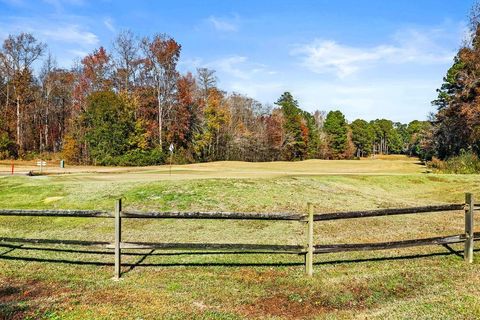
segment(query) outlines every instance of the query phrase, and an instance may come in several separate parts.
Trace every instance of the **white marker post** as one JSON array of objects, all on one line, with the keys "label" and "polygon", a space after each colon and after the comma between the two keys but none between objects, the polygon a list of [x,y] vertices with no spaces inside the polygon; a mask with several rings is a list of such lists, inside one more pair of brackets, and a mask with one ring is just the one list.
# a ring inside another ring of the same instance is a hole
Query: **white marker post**
[{"label": "white marker post", "polygon": [[172,158],[173,156],[174,146],[172,142],[169,147],[170,155],[170,175],[171,177],[172,162]]},{"label": "white marker post", "polygon": [[47,165],[48,164],[44,161],[42,160],[38,160],[40,161],[37,161],[37,166],[40,166],[40,173],[42,173],[43,169],[43,167]]}]

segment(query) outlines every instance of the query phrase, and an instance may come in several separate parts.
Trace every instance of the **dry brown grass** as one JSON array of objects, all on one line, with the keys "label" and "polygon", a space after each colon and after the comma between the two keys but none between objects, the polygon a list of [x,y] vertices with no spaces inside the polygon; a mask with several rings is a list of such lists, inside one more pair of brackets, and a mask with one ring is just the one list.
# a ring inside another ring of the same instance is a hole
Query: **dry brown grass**
[{"label": "dry brown grass", "polygon": [[[480,279],[477,262],[466,266],[461,257],[440,246],[369,252],[326,254],[315,256],[315,276],[310,279],[303,275],[303,257],[292,255],[243,254],[198,254],[157,251],[144,257],[145,251],[126,251],[123,262],[133,265],[142,262],[124,275],[125,281],[111,282],[113,256],[110,251],[60,246],[45,247],[30,245],[15,249],[0,247],[0,315],[7,318],[64,319],[350,319],[474,319],[480,317]],[[85,208],[112,209],[114,198],[123,197],[126,208],[145,210],[231,210],[249,212],[287,211],[305,213],[305,202],[313,202],[317,212],[409,206],[463,201],[465,190],[480,195],[480,177],[475,175],[435,175],[422,173],[425,169],[413,159],[400,156],[356,161],[326,161],[314,160],[291,163],[254,163],[228,162],[175,166],[170,178],[168,166],[140,168],[106,168],[74,167],[69,175],[61,172],[42,177],[0,176],[0,208]],[[124,222],[124,239],[128,241],[263,243],[297,244],[305,242],[303,225],[296,223],[249,221],[129,221]],[[461,233],[463,228],[463,212],[373,218],[319,223],[315,225],[315,243],[352,243],[408,239]],[[113,221],[103,219],[23,218],[1,217],[0,236],[55,239],[112,240]],[[461,252],[459,244],[452,249]]]}]

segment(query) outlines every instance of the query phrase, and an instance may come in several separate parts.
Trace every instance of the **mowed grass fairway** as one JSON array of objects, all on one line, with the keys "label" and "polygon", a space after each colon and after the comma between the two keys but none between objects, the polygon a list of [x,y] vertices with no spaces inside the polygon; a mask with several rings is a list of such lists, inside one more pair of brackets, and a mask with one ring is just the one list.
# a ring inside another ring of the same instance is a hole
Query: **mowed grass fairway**
[{"label": "mowed grass fairway", "polygon": [[[0,246],[0,318],[91,319],[385,319],[480,319],[480,254],[470,266],[461,257],[463,245],[453,246],[454,250],[438,246],[370,252],[320,254],[315,256],[314,277],[304,276],[303,256],[290,255],[124,250],[124,280],[117,282],[111,280],[113,273],[113,250],[84,247],[25,244],[20,248]],[[317,213],[325,212],[464,202],[464,192],[472,192],[480,201],[480,177],[476,175],[442,175],[429,173],[417,160],[404,157],[385,157],[358,161],[319,161],[260,163],[227,162],[174,166],[170,175],[169,166],[137,168],[71,167],[65,169],[47,168],[48,175],[32,177],[22,175],[8,176],[9,162],[0,163],[0,208],[69,209],[96,209],[113,210],[115,198],[123,198],[125,209],[147,210],[273,212],[306,213],[306,202],[313,202]],[[123,241],[295,244],[305,244],[304,225],[296,222],[177,220],[132,220],[124,219]],[[315,240],[317,244],[391,241],[462,233],[464,226],[463,212],[356,219],[315,223]],[[0,217],[0,237],[9,237],[113,241],[113,219],[73,218]],[[34,169],[33,162],[17,164],[17,170],[24,172]]]}]

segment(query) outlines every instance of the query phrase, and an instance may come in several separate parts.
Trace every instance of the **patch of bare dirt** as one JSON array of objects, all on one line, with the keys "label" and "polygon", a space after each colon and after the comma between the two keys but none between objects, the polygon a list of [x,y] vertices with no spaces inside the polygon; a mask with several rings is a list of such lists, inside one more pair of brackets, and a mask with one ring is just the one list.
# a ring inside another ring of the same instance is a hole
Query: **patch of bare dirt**
[{"label": "patch of bare dirt", "polygon": [[299,299],[282,294],[275,294],[275,295],[258,299],[252,304],[241,306],[238,312],[249,318],[259,318],[267,316],[279,317],[287,319],[309,319],[323,313],[328,312],[328,309],[318,305],[316,305],[310,301],[303,301]]},{"label": "patch of bare dirt", "polygon": [[59,284],[53,283],[49,283],[37,280],[0,279],[0,319],[23,319],[28,317],[32,318],[43,314],[48,310],[52,309],[57,303],[61,302],[62,297],[69,294],[70,290]]}]

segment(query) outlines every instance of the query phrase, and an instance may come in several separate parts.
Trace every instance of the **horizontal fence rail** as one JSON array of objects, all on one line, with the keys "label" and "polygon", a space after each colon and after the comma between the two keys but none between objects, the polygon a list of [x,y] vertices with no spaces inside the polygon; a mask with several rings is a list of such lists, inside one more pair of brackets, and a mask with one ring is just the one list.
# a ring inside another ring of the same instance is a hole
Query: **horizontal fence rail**
[{"label": "horizontal fence rail", "polygon": [[[306,215],[290,213],[257,213],[253,212],[249,213],[235,212],[153,212],[131,211],[121,211],[121,218],[146,219],[214,219],[237,220],[266,220],[289,221],[297,221],[304,220]],[[41,210],[19,209],[14,209],[4,210],[0,209],[0,216],[25,216],[48,217],[71,217],[84,218],[94,217],[101,218],[113,218],[116,216],[109,211],[87,210]]]},{"label": "horizontal fence rail", "polygon": [[210,219],[255,220],[299,221],[305,219],[306,215],[295,214],[291,213],[251,213],[229,212],[147,212],[125,211],[121,211],[121,218],[127,218],[168,219]]},{"label": "horizontal fence rail", "polygon": [[[278,212],[268,213],[244,212],[163,212],[121,211],[121,218],[148,219],[209,219],[242,220],[267,220],[290,221],[301,221],[306,219],[308,215]],[[447,205],[440,205],[402,208],[380,209],[376,210],[358,211],[334,212],[330,213],[314,214],[314,221],[323,221],[344,219],[386,216],[425,213],[433,213],[463,210],[466,206],[463,204],[451,204]],[[0,209],[0,216],[27,216],[50,217],[81,217],[115,218],[111,212],[98,210],[44,210],[14,209],[4,210]],[[474,210],[480,210],[480,205],[477,206]]]},{"label": "horizontal fence rail", "polygon": [[397,215],[413,214],[424,213],[433,213],[442,212],[463,210],[465,208],[465,204],[450,204],[448,205],[439,205],[416,207],[404,208],[382,209],[376,210],[358,211],[338,212],[319,214],[314,215],[314,221],[323,221],[343,219],[360,218],[375,217]]},{"label": "horizontal fence rail", "polygon": [[[120,242],[120,249],[145,249],[168,250],[203,250],[226,251],[259,252],[298,253],[305,253],[305,247],[298,245],[279,245],[257,244],[230,244],[208,243],[163,243],[141,242]],[[5,243],[17,243],[40,244],[70,245],[79,246],[93,246],[111,249],[115,248],[115,243],[106,241],[95,241],[48,239],[32,239],[18,238],[0,237],[0,244]]]},{"label": "horizontal fence rail", "polygon": [[[314,245],[314,253],[332,253],[337,252],[360,251],[365,251],[380,250],[402,248],[432,245],[445,245],[465,242],[466,237],[464,233],[457,235],[417,239],[396,241],[377,243],[340,244],[320,245]],[[474,240],[480,240],[480,233],[474,233]]]},{"label": "horizontal fence rail", "polygon": [[103,241],[93,241],[75,240],[53,239],[32,239],[18,238],[0,237],[0,243],[5,242],[21,243],[38,244],[47,244],[64,245],[87,246],[95,246],[106,247],[111,244],[111,242]]},{"label": "horizontal fence rail", "polygon": [[[207,250],[236,251],[261,252],[268,251],[266,252],[291,253],[301,253],[305,252],[304,247],[297,245],[285,245],[251,244],[230,244],[208,243],[162,243],[140,242],[122,242],[120,246],[121,249],[152,249],[175,250]],[[114,248],[114,244],[109,244],[106,248]]]},{"label": "horizontal fence rail", "polygon": [[[114,279],[119,279],[121,275],[121,261],[122,249],[178,250],[191,250],[220,251],[230,253],[242,252],[261,253],[280,253],[305,255],[305,271],[310,277],[313,272],[313,254],[319,254],[340,252],[380,250],[432,245],[445,245],[459,243],[464,243],[464,257],[467,262],[473,262],[473,244],[475,240],[480,240],[480,233],[473,233],[473,212],[480,210],[480,204],[473,203],[473,196],[467,192],[465,203],[459,204],[434,205],[403,208],[379,209],[374,210],[321,213],[314,214],[312,204],[308,204],[306,214],[276,212],[272,213],[212,212],[168,212],[152,211],[148,212],[124,210],[120,199],[115,202],[115,208],[113,212],[98,210],[62,210],[0,209],[0,216],[47,217],[90,218],[113,218],[115,228],[114,241],[96,241],[49,239],[28,239],[22,238],[0,237],[0,243],[26,243],[44,245],[96,246],[108,249],[114,249],[115,259],[115,266]],[[130,242],[122,241],[122,219],[204,219],[239,220],[297,221],[306,224],[305,232],[306,241],[299,245],[220,243],[166,243],[144,242]],[[313,226],[315,222],[348,219],[415,214],[450,212],[465,210],[465,233],[461,234],[420,239],[415,239],[374,243],[338,244],[315,245],[313,240],[314,230]]]},{"label": "horizontal fence rail", "polygon": [[48,217],[76,217],[81,218],[83,217],[88,218],[92,217],[103,218],[112,218],[115,216],[111,213],[106,211],[88,210],[26,210],[22,209],[14,210],[0,210],[0,216],[25,216]]}]

